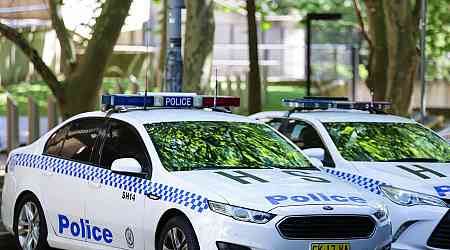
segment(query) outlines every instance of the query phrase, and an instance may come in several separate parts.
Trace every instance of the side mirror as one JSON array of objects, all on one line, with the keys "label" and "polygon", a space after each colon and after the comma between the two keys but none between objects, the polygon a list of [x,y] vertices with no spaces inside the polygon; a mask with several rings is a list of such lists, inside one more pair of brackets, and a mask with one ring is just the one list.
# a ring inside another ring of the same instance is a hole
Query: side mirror
[{"label": "side mirror", "polygon": [[323,161],[325,156],[325,150],[321,148],[311,148],[307,149],[304,149],[303,151],[308,157],[317,159],[321,161]]},{"label": "side mirror", "polygon": [[127,174],[125,173],[132,174],[141,174],[142,172],[142,167],[138,161],[136,159],[132,158],[120,158],[122,159],[117,159],[113,161],[111,168],[112,172],[122,173]]},{"label": "side mirror", "polygon": [[322,161],[321,161],[316,158],[310,158],[310,161],[313,166],[317,168],[322,168],[324,167]]}]

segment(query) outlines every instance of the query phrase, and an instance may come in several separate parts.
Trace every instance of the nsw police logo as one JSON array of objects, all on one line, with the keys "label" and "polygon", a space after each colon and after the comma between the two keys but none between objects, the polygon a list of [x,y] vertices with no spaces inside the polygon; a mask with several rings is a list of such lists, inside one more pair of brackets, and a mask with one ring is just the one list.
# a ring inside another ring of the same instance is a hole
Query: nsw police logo
[{"label": "nsw police logo", "polygon": [[127,244],[129,248],[134,248],[134,236],[133,231],[129,228],[128,227],[125,231],[125,237]]}]

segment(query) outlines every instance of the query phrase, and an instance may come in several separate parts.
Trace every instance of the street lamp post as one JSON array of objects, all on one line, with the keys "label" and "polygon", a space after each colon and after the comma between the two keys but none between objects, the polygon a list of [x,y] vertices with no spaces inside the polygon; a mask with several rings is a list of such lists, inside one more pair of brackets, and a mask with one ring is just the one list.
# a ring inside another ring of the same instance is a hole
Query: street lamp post
[{"label": "street lamp post", "polygon": [[313,20],[328,20],[326,21],[338,20],[342,18],[342,14],[338,13],[308,13],[306,17],[306,51],[306,74],[307,92],[307,96],[311,96],[311,40],[312,42],[311,25]]},{"label": "street lamp post", "polygon": [[183,8],[185,8],[184,0],[170,0],[170,8],[168,21],[169,37],[169,46],[167,54],[166,69],[166,79],[165,90],[171,92],[182,92],[183,71],[183,67],[182,50],[181,52],[182,44],[181,29],[182,25],[181,14]]},{"label": "street lamp post", "polygon": [[422,0],[421,3],[420,29],[420,43],[421,59],[419,71],[420,71],[421,87],[421,110],[420,108],[421,114],[421,119],[423,123],[425,121],[426,113],[426,94],[427,90],[426,75],[426,61],[427,63],[426,56],[426,32],[427,10],[427,0]]}]

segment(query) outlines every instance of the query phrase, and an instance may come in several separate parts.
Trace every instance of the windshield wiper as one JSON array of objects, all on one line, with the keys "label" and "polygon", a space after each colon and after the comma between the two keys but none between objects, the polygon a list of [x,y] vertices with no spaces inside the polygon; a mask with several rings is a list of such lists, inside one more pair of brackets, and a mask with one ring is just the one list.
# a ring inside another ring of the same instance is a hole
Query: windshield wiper
[{"label": "windshield wiper", "polygon": [[430,163],[440,162],[440,160],[433,158],[421,158],[407,157],[405,158],[389,160],[385,160],[382,162],[432,162]]},{"label": "windshield wiper", "polygon": [[192,167],[192,170],[196,170],[194,171],[201,170],[219,170],[236,169],[270,169],[270,167],[263,166],[259,167],[254,166],[238,165],[235,166],[231,165],[199,165],[201,166]]},{"label": "windshield wiper", "polygon": [[289,170],[319,170],[319,169],[311,165],[309,166],[300,166],[278,165],[269,165],[271,166],[266,166],[266,168],[282,169],[284,170],[288,169]]}]

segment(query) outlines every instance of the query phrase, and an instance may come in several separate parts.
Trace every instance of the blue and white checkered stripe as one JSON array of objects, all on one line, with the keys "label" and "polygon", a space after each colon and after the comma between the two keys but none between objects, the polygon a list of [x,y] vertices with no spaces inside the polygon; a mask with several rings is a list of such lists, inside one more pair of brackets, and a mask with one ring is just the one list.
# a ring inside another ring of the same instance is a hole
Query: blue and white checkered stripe
[{"label": "blue and white checkered stripe", "polygon": [[71,161],[48,156],[29,154],[16,154],[11,159],[16,167],[26,167],[38,169],[45,171],[51,171],[58,174],[80,178],[88,181],[99,180],[101,184],[127,191],[139,194],[159,196],[164,201],[178,204],[189,208],[200,213],[208,208],[208,199],[200,195],[175,187],[135,177],[116,174],[109,170]]},{"label": "blue and white checkered stripe", "polygon": [[325,168],[325,172],[329,174],[333,175],[345,181],[359,186],[369,191],[379,195],[383,195],[383,194],[379,186],[386,183],[377,180],[366,177],[361,176],[344,172],[335,170],[333,169]]}]

